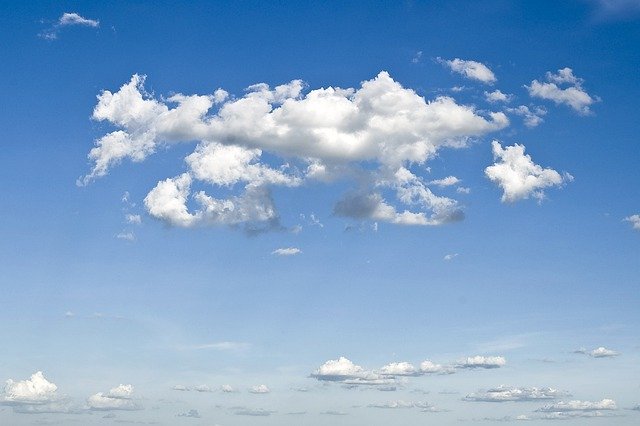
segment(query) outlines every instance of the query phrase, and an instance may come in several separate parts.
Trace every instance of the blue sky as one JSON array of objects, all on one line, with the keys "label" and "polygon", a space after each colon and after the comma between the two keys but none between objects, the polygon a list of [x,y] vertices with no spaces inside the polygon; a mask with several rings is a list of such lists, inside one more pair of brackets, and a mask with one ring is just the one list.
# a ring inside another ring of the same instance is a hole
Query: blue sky
[{"label": "blue sky", "polygon": [[2,113],[0,117],[2,204],[0,215],[2,269],[0,379],[0,423],[13,425],[135,422],[172,425],[352,425],[506,423],[637,424],[640,414],[639,279],[640,274],[639,131],[640,3],[635,0],[518,1],[417,1],[344,4],[340,2],[193,2],[184,5],[167,2],[0,2]]}]

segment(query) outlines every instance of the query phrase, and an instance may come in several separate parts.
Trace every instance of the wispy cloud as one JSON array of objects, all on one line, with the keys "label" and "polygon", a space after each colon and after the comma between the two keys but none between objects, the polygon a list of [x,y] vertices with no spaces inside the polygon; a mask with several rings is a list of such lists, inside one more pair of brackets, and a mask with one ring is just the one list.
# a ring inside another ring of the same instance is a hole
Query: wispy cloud
[{"label": "wispy cloud", "polygon": [[63,13],[59,19],[49,28],[40,33],[39,36],[48,40],[53,40],[57,39],[61,30],[65,27],[74,26],[91,27],[95,28],[99,27],[100,23],[98,20],[90,19],[84,17],[74,12],[70,13]]}]

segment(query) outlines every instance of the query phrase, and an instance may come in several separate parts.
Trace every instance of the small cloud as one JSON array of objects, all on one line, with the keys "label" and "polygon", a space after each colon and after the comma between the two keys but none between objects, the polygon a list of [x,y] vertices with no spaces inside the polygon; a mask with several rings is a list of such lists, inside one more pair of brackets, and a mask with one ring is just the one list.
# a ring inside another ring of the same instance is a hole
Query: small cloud
[{"label": "small cloud", "polygon": [[340,416],[344,416],[349,414],[347,413],[342,411],[332,410],[328,410],[320,413],[322,415]]},{"label": "small cloud", "polygon": [[603,347],[599,347],[592,350],[586,350],[584,347],[573,352],[575,353],[582,354],[590,356],[594,358],[603,358],[614,357],[620,355],[620,353]]},{"label": "small cloud", "polygon": [[412,63],[416,64],[420,62],[422,58],[423,54],[423,52],[421,51],[417,51],[411,60]]},{"label": "small cloud", "polygon": [[197,392],[206,393],[213,392],[213,391],[209,386],[205,385],[198,385],[193,388],[193,390]]},{"label": "small cloud", "polygon": [[463,76],[468,79],[479,81],[486,84],[492,84],[497,81],[494,73],[485,65],[479,62],[471,60],[464,60],[457,58],[450,60],[445,60],[441,58],[437,58],[437,61],[451,69],[452,71],[462,75]]},{"label": "small cloud", "polygon": [[267,385],[263,385],[265,384],[261,384],[251,387],[249,390],[250,393],[257,394],[266,394],[271,392]]},{"label": "small cloud", "polygon": [[544,121],[542,117],[547,114],[547,110],[540,106],[530,108],[524,105],[521,105],[515,108],[508,108],[506,111],[522,117],[525,125],[530,128],[536,127]]},{"label": "small cloud", "polygon": [[116,235],[116,238],[119,239],[127,241],[135,241],[135,235],[133,232],[127,231],[122,231]]},{"label": "small cloud", "polygon": [[443,260],[447,261],[451,261],[452,260],[458,256],[460,255],[458,253],[454,253],[452,254],[446,254],[443,258]]},{"label": "small cloud", "polygon": [[632,224],[632,229],[640,231],[640,214],[635,214],[624,218],[623,220]]},{"label": "small cloud", "polygon": [[302,253],[302,251],[298,248],[292,247],[288,247],[290,248],[280,248],[275,250],[271,253],[272,255],[285,256],[291,256],[296,255]]},{"label": "small cloud", "polygon": [[140,215],[134,214],[126,214],[125,218],[127,223],[137,225],[141,224],[142,220]]},{"label": "small cloud", "polygon": [[105,393],[100,392],[91,396],[87,399],[87,405],[90,410],[99,411],[112,411],[119,410],[128,411],[141,410],[144,408],[133,399],[133,386],[121,384]]},{"label": "small cloud", "polygon": [[557,403],[547,405],[537,410],[539,412],[564,412],[587,411],[617,410],[617,406],[615,401],[611,399],[603,399],[600,401],[586,401],[574,400],[565,402],[564,400]]},{"label": "small cloud", "polygon": [[71,311],[66,311],[64,315],[66,318],[70,318],[75,316],[75,313]]},{"label": "small cloud", "polygon": [[506,365],[506,361],[504,357],[500,356],[491,356],[487,357],[483,356],[475,356],[473,357],[468,357],[460,362],[455,366],[458,368],[469,368],[474,369],[478,368],[485,369],[491,369],[498,368],[502,367]]},{"label": "small cloud", "polygon": [[238,392],[235,388],[228,384],[224,384],[220,386],[220,391],[224,393],[236,393]]},{"label": "small cloud", "polygon": [[458,178],[454,176],[449,176],[444,178],[430,181],[429,184],[434,185],[441,187],[442,187],[452,186],[457,184],[462,181]]},{"label": "small cloud", "polygon": [[457,187],[456,190],[457,193],[464,194],[469,194],[471,191],[471,189],[467,187]]},{"label": "small cloud", "polygon": [[242,408],[235,411],[233,415],[252,416],[260,416],[258,417],[269,416],[275,413],[275,411],[271,411],[263,409],[254,409]]},{"label": "small cloud", "polygon": [[[525,86],[532,97],[553,101],[557,105],[564,104],[571,108],[579,114],[583,115],[587,115],[591,114],[590,106],[601,99],[597,97],[593,97],[586,92],[582,86],[584,80],[574,75],[572,68],[568,68],[559,69],[557,73],[546,72],[546,78],[547,82],[540,82],[534,79],[529,86]],[[566,88],[560,88],[563,84]]]},{"label": "small cloud", "polygon": [[182,413],[175,415],[178,417],[198,418],[201,418],[201,416],[197,409],[192,409],[187,412]]},{"label": "small cloud", "polygon": [[567,393],[551,388],[543,388],[533,387],[529,388],[523,387],[512,387],[503,385],[496,388],[481,391],[467,395],[464,399],[465,401],[480,402],[509,402],[532,401],[550,399],[555,399],[562,396],[567,396]]},{"label": "small cloud", "polygon": [[171,388],[171,389],[177,391],[190,391],[190,388],[187,387],[183,385],[176,385]]},{"label": "small cloud", "polygon": [[58,35],[62,28],[72,26],[80,26],[97,28],[100,24],[98,20],[89,19],[83,17],[77,13],[63,13],[56,23],[53,24],[49,29],[45,30],[39,34],[40,37],[49,40],[54,40],[58,38]]},{"label": "small cloud", "polygon": [[496,90],[491,92],[484,91],[485,98],[488,102],[492,103],[503,102],[507,103],[511,101],[513,97],[513,95],[504,93],[499,90]]}]

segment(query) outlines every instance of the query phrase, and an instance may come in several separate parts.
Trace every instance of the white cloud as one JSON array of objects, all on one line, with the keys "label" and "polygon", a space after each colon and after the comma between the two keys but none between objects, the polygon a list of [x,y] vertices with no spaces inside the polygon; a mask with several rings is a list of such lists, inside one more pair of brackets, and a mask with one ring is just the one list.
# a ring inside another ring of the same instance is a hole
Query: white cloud
[{"label": "white cloud", "polygon": [[451,261],[452,260],[458,256],[460,255],[457,253],[453,253],[451,254],[446,254],[443,258],[443,260],[447,261]]},{"label": "white cloud", "polygon": [[200,418],[201,418],[201,416],[197,409],[192,409],[187,412],[185,412],[177,414],[177,417]]},{"label": "white cloud", "polygon": [[409,402],[401,400],[396,400],[394,401],[390,401],[381,403],[373,404],[369,404],[368,407],[373,408],[391,409],[412,408],[418,408],[427,409],[431,410],[436,408],[435,407],[425,402]]},{"label": "white cloud", "polygon": [[273,411],[262,409],[241,408],[233,412],[234,415],[251,416],[260,416],[258,417],[269,416],[275,413],[275,411]]},{"label": "white cloud", "polygon": [[179,391],[190,391],[190,388],[187,387],[183,385],[174,385],[172,388],[172,390]]},{"label": "white cloud", "polygon": [[125,217],[126,222],[130,224],[134,224],[136,225],[141,224],[142,220],[141,216],[136,214],[126,214]]},{"label": "white cloud", "polygon": [[[590,106],[600,99],[590,96],[582,87],[583,80],[575,76],[571,68],[562,68],[555,74],[547,71],[546,77],[547,82],[532,81],[530,86],[524,86],[528,89],[530,96],[553,101],[556,104],[564,104],[570,107],[579,114],[586,115],[591,113]],[[569,85],[569,87],[561,88],[557,85]]]},{"label": "white cloud", "polygon": [[7,380],[4,389],[4,393],[0,395],[0,405],[18,405],[25,404],[29,405],[36,404],[46,404],[58,399],[57,391],[57,387],[54,383],[50,382],[46,379],[41,371],[32,374],[29,379],[21,381],[15,381],[11,379]]},{"label": "white cloud", "polygon": [[62,26],[69,26],[76,25],[94,27],[99,27],[99,21],[85,18],[80,15],[76,13],[64,13],[59,19],[58,23]]},{"label": "white cloud", "polygon": [[502,367],[506,365],[506,361],[504,357],[500,356],[491,356],[487,357],[483,356],[475,356],[469,357],[458,362],[456,365],[457,368],[478,368],[489,369],[498,368]]},{"label": "white cloud", "polygon": [[273,253],[270,254],[281,256],[291,256],[296,255],[302,253],[302,251],[298,248],[292,247],[288,247],[290,248],[279,248],[271,252]]},{"label": "white cloud", "polygon": [[129,231],[123,231],[116,234],[116,238],[128,241],[135,241],[135,235],[133,232]]},{"label": "white cloud", "polygon": [[640,214],[635,214],[624,218],[623,220],[631,223],[633,229],[636,230],[640,230]]},{"label": "white cloud", "polygon": [[541,388],[533,387],[529,388],[523,387],[512,387],[503,385],[496,388],[490,389],[467,395],[463,400],[478,402],[496,402],[519,401],[530,401],[550,399],[555,399],[562,396],[566,396],[566,393],[552,388]]},{"label": "white cloud", "polygon": [[429,360],[426,360],[420,363],[420,369],[421,373],[426,374],[438,374],[442,375],[451,374],[455,373],[455,369],[451,366],[438,364],[433,362]]},{"label": "white cloud", "polygon": [[95,28],[99,27],[99,21],[82,17],[82,16],[77,13],[74,12],[70,13],[63,13],[56,23],[48,29],[39,34],[40,37],[50,40],[54,40],[58,38],[58,34],[63,27],[74,26],[82,26]]},{"label": "white cloud", "polygon": [[507,111],[514,114],[523,117],[524,125],[530,128],[536,127],[544,121],[542,117],[548,113],[544,108],[540,107],[534,107],[531,109],[525,105],[521,105],[515,108],[508,108]]},{"label": "white cloud", "polygon": [[469,194],[471,191],[471,189],[467,187],[457,187],[456,190],[457,193],[464,194]]},{"label": "white cloud", "polygon": [[612,410],[616,410],[617,406],[615,401],[611,399],[603,399],[600,401],[594,401],[596,402],[575,400],[566,402],[562,401],[552,404],[547,405],[537,410],[540,412],[558,412],[581,411],[591,411]]},{"label": "white cloud", "polygon": [[533,162],[530,156],[525,154],[525,145],[516,144],[503,148],[498,141],[492,141],[493,158],[500,161],[485,169],[485,173],[488,178],[503,189],[502,202],[512,202],[532,196],[540,200],[544,198],[544,188],[555,186],[560,186],[564,183],[573,179],[568,173],[562,176],[555,170],[541,167]]},{"label": "white cloud", "polygon": [[513,99],[513,95],[504,93],[499,90],[495,90],[491,92],[489,92],[485,91],[484,94],[487,101],[491,103],[501,102],[505,102],[505,103],[509,102]]},{"label": "white cloud", "polygon": [[[85,185],[97,178],[107,175],[110,169],[126,159],[140,163],[160,147],[183,142],[199,142],[194,151],[186,157],[187,172],[158,182],[145,198],[145,207],[151,216],[174,226],[231,225],[267,223],[265,230],[278,226],[278,214],[269,191],[271,186],[297,187],[308,181],[328,182],[341,178],[357,185],[358,189],[346,195],[335,207],[336,214],[359,219],[378,220],[407,225],[436,225],[460,219],[461,213],[455,200],[433,194],[419,176],[410,171],[411,165],[420,165],[434,157],[440,149],[465,147],[469,139],[506,127],[510,123],[504,113],[496,112],[480,115],[473,107],[457,104],[452,98],[444,96],[428,101],[395,81],[384,71],[373,79],[362,82],[360,89],[322,88],[303,94],[304,85],[299,79],[272,89],[264,83],[250,86],[243,97],[220,96],[218,91],[211,95],[174,95],[164,100],[153,99],[144,89],[144,77],[136,75],[116,92],[105,91],[100,94],[92,119],[112,123],[117,129],[98,139],[88,156],[93,165],[90,173],[78,180],[78,185]],[[228,198],[216,199],[201,190],[192,195],[191,188],[196,181],[231,191],[238,185],[245,186],[242,192]],[[273,162],[283,159],[288,161],[275,168],[261,160],[264,153],[270,154]],[[396,200],[391,202],[380,195],[384,188],[395,192]]]},{"label": "white cloud", "polygon": [[485,65],[479,62],[471,60],[464,60],[457,58],[450,60],[445,60],[438,58],[439,62],[448,67],[453,71],[462,75],[466,78],[479,81],[486,84],[492,84],[497,81],[494,73]]},{"label": "white cloud", "polygon": [[327,361],[311,374],[311,377],[321,381],[339,382],[348,385],[390,385],[396,382],[393,378],[366,370],[344,357],[339,357],[339,359]]},{"label": "white cloud", "polygon": [[265,394],[270,393],[270,389],[265,385],[263,384],[259,384],[261,385],[256,385],[251,387],[249,390],[250,393],[257,394]]},{"label": "white cloud", "polygon": [[414,376],[420,373],[413,365],[407,362],[395,362],[386,365],[379,369],[379,373],[383,375],[398,376]]},{"label": "white cloud", "polygon": [[574,351],[574,353],[578,353],[583,354],[590,356],[594,358],[601,358],[614,357],[620,355],[620,353],[603,347],[599,347],[592,350],[587,350],[583,348]]},{"label": "white cloud", "polygon": [[90,396],[87,400],[87,404],[90,410],[101,411],[112,411],[119,410],[130,411],[143,409],[143,407],[133,400],[133,385],[121,385],[113,388],[106,393],[100,392]]},{"label": "white cloud", "polygon": [[221,384],[220,390],[224,393],[234,393],[238,392],[235,388],[228,384],[223,384],[222,386]]},{"label": "white cloud", "polygon": [[213,391],[209,386],[205,385],[198,385],[194,387],[193,390],[197,392],[206,393],[213,392]]},{"label": "white cloud", "polygon": [[447,177],[440,179],[430,181],[429,184],[438,186],[443,187],[452,186],[457,184],[461,182],[462,181],[458,178],[454,176],[447,176]]}]

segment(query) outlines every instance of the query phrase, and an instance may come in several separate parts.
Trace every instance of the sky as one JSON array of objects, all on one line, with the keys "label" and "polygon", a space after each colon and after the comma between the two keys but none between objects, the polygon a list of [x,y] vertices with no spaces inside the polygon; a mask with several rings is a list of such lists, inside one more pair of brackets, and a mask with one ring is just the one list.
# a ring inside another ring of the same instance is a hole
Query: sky
[{"label": "sky", "polygon": [[640,420],[640,163],[639,136],[640,2],[632,0],[505,1],[406,1],[390,2],[66,2],[0,2],[0,106],[1,264],[0,323],[0,425],[78,424],[245,425],[550,424],[636,425]]}]

